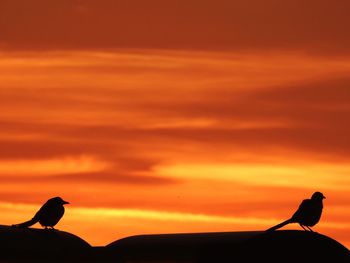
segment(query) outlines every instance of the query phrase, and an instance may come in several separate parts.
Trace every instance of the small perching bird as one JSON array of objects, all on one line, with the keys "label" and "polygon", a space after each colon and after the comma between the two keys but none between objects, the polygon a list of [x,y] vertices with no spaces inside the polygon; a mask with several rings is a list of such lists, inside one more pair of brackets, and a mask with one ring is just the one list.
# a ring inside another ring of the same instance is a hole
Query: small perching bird
[{"label": "small perching bird", "polygon": [[307,199],[303,200],[296,212],[295,212],[291,218],[277,225],[266,230],[268,232],[276,230],[290,223],[298,223],[304,230],[313,232],[311,228],[318,223],[321,217],[323,208],[323,200],[326,197],[320,192],[316,192],[312,195],[311,199]]},{"label": "small perching bird", "polygon": [[65,211],[64,206],[65,204],[69,204],[69,202],[65,201],[60,197],[55,197],[50,199],[42,206],[31,220],[18,224],[12,226],[26,228],[31,226],[38,222],[42,225],[45,229],[50,228],[54,229],[54,226],[57,224],[64,214]]}]

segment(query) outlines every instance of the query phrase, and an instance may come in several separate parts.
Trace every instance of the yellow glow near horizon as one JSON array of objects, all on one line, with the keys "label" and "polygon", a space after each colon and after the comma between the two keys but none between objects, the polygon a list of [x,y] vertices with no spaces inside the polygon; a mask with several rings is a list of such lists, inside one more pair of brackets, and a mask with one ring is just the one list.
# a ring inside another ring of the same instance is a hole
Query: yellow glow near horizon
[{"label": "yellow glow near horizon", "polygon": [[53,159],[35,160],[0,160],[0,179],[2,175],[7,175],[24,176],[28,175],[37,176],[45,176],[56,175],[81,173],[88,172],[97,172],[105,170],[109,165],[105,162],[98,160],[92,156],[82,155],[84,156],[70,157],[66,157]]},{"label": "yellow glow near horizon", "polygon": [[[160,232],[158,233],[184,232],[188,231],[188,227],[194,228],[195,224],[200,229],[207,231],[211,228],[217,231],[221,228],[224,231],[232,231],[233,229],[258,230],[263,230],[270,226],[280,222],[282,219],[260,217],[224,216],[205,214],[200,214],[137,209],[119,209],[115,208],[85,207],[74,207],[68,206],[66,209],[66,215],[57,226],[60,229],[64,228],[66,230],[82,236],[86,241],[95,245],[105,245],[109,242],[115,241],[110,238],[114,235],[117,238],[121,238],[131,234],[141,234],[143,233],[131,232],[143,225],[145,233]],[[18,223],[31,217],[37,210],[40,205],[32,204],[8,203],[0,202],[0,214],[5,222],[9,224]],[[335,222],[324,222],[321,227],[322,229],[343,230],[349,227],[349,223]],[[121,231],[119,228],[126,225],[132,228],[130,233],[126,230]],[[101,237],[95,237],[96,231],[100,232]],[[160,224],[158,230],[154,230],[155,225]],[[298,226],[294,225],[286,227],[294,229]],[[93,233],[89,233],[88,229],[93,229]],[[40,227],[38,224],[33,227]],[[151,229],[147,230],[148,226]],[[160,226],[163,225],[164,229]]]},{"label": "yellow glow near horizon", "polygon": [[346,164],[313,164],[297,166],[280,165],[244,164],[176,164],[172,165],[155,167],[154,170],[157,174],[167,177],[181,178],[204,179],[217,180],[230,182],[238,182],[256,185],[267,185],[305,187],[310,187],[310,185],[315,188],[325,188],[348,189],[350,184],[350,180],[346,175],[350,173],[350,166]]}]

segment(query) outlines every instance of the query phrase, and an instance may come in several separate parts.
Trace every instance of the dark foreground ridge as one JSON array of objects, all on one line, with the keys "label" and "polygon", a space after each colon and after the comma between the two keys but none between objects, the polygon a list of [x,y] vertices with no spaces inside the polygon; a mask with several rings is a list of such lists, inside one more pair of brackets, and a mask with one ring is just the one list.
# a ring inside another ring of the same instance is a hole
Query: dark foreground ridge
[{"label": "dark foreground ridge", "polygon": [[6,226],[0,226],[0,263],[5,262],[129,262],[162,262],[166,263],[195,262],[328,262],[350,262],[350,254],[349,250],[333,239],[320,234],[304,231],[294,231],[290,230],[269,232],[230,232],[208,233],[178,234],[150,235],[143,235],[128,237],[114,242],[104,247],[91,247],[87,242],[76,236],[66,232],[55,230],[31,229],[23,229]]},{"label": "dark foreground ridge", "polygon": [[183,234],[147,235],[130,237],[114,242],[107,246],[111,258],[120,259],[116,262],[151,262],[296,262],[324,262],[324,260],[331,262],[350,262],[350,254],[349,250],[336,241],[323,235],[306,231],[277,231],[269,233],[261,232],[242,232]]},{"label": "dark foreground ridge", "polygon": [[7,262],[66,262],[66,259],[71,259],[72,263],[76,258],[78,261],[81,259],[91,251],[91,246],[84,240],[72,234],[62,231],[47,229],[23,228],[8,226],[4,226],[0,225],[0,263]]}]

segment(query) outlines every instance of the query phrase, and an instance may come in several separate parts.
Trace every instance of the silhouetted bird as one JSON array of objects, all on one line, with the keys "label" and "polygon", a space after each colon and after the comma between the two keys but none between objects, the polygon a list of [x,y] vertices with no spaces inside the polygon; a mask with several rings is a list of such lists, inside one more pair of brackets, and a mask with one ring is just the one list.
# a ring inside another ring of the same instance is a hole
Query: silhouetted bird
[{"label": "silhouetted bird", "polygon": [[298,223],[304,230],[308,230],[313,232],[310,227],[316,225],[319,221],[322,213],[323,205],[323,200],[325,197],[321,192],[315,192],[310,199],[303,200],[296,212],[295,212],[291,218],[265,231],[273,231],[278,229],[290,223]]},{"label": "silhouetted bird", "polygon": [[42,225],[45,229],[50,228],[54,229],[54,226],[57,224],[64,214],[65,210],[64,208],[64,204],[68,204],[70,203],[65,201],[60,197],[56,197],[49,199],[39,210],[31,220],[18,224],[13,225],[13,226],[26,228],[31,226],[38,222]]}]

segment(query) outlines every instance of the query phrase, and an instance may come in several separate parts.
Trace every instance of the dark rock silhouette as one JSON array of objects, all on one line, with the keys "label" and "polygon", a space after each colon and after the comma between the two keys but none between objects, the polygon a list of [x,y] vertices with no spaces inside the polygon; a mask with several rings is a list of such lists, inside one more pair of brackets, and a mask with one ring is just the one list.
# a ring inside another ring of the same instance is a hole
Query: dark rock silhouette
[{"label": "dark rock silhouette", "polygon": [[290,230],[285,230],[281,231],[277,231],[265,233],[254,238],[249,241],[245,250],[249,252],[246,258],[247,262],[252,261],[257,258],[267,260],[264,262],[306,262],[310,263],[317,262],[337,262],[341,263],[350,262],[350,251],[338,242],[326,236],[314,232]]},{"label": "dark rock silhouette", "polygon": [[350,262],[350,254],[349,250],[333,239],[313,232],[302,231],[242,232],[207,233],[185,234],[145,235],[128,237],[114,242],[104,247],[92,247],[79,237],[63,231],[28,228],[16,228],[8,226],[0,226],[0,262],[10,262],[14,263],[21,262],[64,262],[105,263],[114,262],[137,263],[153,262],[164,263],[219,262],[314,262],[332,262],[341,263]]},{"label": "dark rock silhouette", "polygon": [[65,204],[69,204],[69,202],[65,201],[60,197],[56,197],[49,199],[38,211],[31,220],[18,224],[12,225],[15,227],[23,227],[21,228],[29,227],[33,225],[38,222],[44,227],[47,228],[51,228],[53,229],[56,224],[57,224],[64,214],[65,211],[64,206]]},{"label": "dark rock silhouette", "polygon": [[82,259],[90,252],[91,246],[84,240],[72,234],[63,231],[31,228],[19,228],[8,226],[0,226],[0,262],[68,262]]},{"label": "dark rock silhouette", "polygon": [[315,233],[307,231],[285,231],[265,232],[239,232],[217,233],[186,234],[148,235],[130,237],[116,241],[107,246],[105,254],[110,259],[114,259],[114,262],[295,262],[350,262],[350,254],[349,250],[336,241],[328,237]]},{"label": "dark rock silhouette", "polygon": [[316,192],[312,195],[311,199],[307,199],[303,200],[296,212],[295,212],[291,218],[275,226],[270,228],[265,231],[273,231],[278,229],[290,223],[298,223],[304,230],[308,230],[312,232],[312,229],[310,228],[318,223],[321,217],[323,208],[323,200],[325,197],[322,193]]}]

